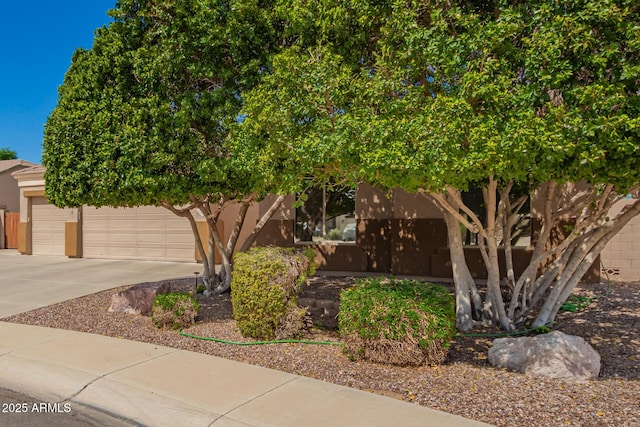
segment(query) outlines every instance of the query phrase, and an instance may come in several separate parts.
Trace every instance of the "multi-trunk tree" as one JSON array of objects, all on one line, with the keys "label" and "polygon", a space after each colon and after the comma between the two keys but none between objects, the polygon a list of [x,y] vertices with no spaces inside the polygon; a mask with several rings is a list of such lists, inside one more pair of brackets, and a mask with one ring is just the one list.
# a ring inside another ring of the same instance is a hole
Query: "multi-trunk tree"
[{"label": "multi-trunk tree", "polygon": [[[617,215],[609,216],[611,206],[640,185],[639,129],[640,101],[640,7],[635,1],[600,1],[522,2],[348,2],[338,5],[328,2],[288,8],[300,34],[297,44],[275,57],[273,71],[247,99],[247,121],[256,134],[268,134],[273,145],[292,145],[296,156],[317,158],[315,171],[353,184],[364,181],[389,189],[399,187],[425,196],[442,210],[447,227],[456,292],[458,328],[465,330],[486,322],[510,330],[530,320],[534,327],[549,323],[610,239],[640,211],[640,202],[636,199]],[[531,218],[536,225],[527,268],[517,276],[513,266],[512,245],[532,193],[536,195]],[[472,279],[465,256],[461,227],[475,235],[488,274],[486,286],[481,286]],[[465,202],[464,192],[475,188],[482,192],[482,213]],[[364,45],[356,51],[343,41],[345,32]],[[258,107],[260,99],[266,102],[267,114]],[[499,261],[502,252],[506,261],[502,269]]]},{"label": "multi-trunk tree", "polygon": [[[269,67],[270,56],[283,43],[281,22],[273,18],[273,2],[192,0],[174,2],[119,0],[110,12],[113,22],[97,30],[92,49],[76,51],[59,92],[58,104],[48,119],[45,130],[43,163],[46,167],[47,198],[57,206],[128,206],[151,205],[162,206],[190,222],[204,266],[203,276],[209,290],[222,291],[230,286],[232,256],[249,206],[269,194],[287,194],[300,181],[286,175],[299,173],[282,159],[283,154],[270,151],[254,139],[251,146],[235,144],[231,136],[242,120],[240,114],[244,91],[256,85]],[[239,212],[230,236],[224,241],[217,226],[222,210],[233,204],[240,205]],[[194,216],[196,209],[205,217],[209,231],[209,243],[201,241]],[[279,196],[256,226],[245,248],[285,197]],[[215,273],[214,247],[219,251],[221,274]]]}]

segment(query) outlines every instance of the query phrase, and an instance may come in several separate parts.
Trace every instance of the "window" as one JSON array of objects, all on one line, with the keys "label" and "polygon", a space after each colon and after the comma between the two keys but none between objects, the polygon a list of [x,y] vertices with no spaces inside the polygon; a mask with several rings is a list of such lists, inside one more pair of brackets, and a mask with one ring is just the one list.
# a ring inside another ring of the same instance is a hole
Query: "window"
[{"label": "window", "polygon": [[312,242],[319,243],[324,241],[339,242],[355,242],[355,189],[348,187],[327,184],[317,187],[311,187],[298,197],[300,204],[296,209],[295,242],[306,243]]},{"label": "window", "polygon": [[[530,196],[519,210],[518,216],[511,231],[511,242],[512,246],[527,247],[531,245],[531,219]],[[482,223],[486,225],[486,209],[481,187],[472,187],[467,191],[462,193],[462,199],[464,203],[478,218]],[[479,246],[478,235],[471,232],[461,225],[462,236],[464,244],[470,246]],[[496,235],[499,246],[504,246],[504,235],[503,224],[496,224]],[[521,190],[514,188],[511,193],[512,203],[526,193]]]}]

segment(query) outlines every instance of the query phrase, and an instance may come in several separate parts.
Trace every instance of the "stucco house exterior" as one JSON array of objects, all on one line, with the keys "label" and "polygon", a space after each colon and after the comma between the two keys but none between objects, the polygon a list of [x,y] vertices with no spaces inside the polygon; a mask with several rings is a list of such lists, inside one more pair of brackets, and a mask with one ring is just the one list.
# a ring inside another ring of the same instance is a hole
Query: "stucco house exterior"
[{"label": "stucco house exterior", "polygon": [[[386,193],[365,184],[349,195],[353,203],[351,207],[330,218],[325,210],[328,197],[323,191],[322,231],[307,212],[303,222],[301,209],[294,207],[294,197],[290,195],[256,238],[256,244],[311,248],[315,251],[318,269],[356,273],[371,272],[445,279],[452,277],[447,244],[446,225],[438,208],[421,196],[398,190]],[[200,261],[192,232],[187,220],[176,216],[163,207],[109,208],[84,207],[75,209],[61,209],[49,204],[44,196],[44,167],[36,166],[13,173],[20,191],[20,252],[24,254],[41,254],[73,257],[152,260],[192,262]],[[609,272],[626,279],[640,279],[640,218],[636,218],[608,245],[602,255],[602,264]],[[529,259],[531,230],[535,228],[535,217],[519,246],[514,247],[515,270],[522,270]],[[271,204],[270,198],[250,209],[240,236],[239,245],[247,237],[254,225]],[[472,273],[478,280],[487,277],[478,247],[469,242],[466,251]],[[233,207],[223,211],[220,228],[225,239],[231,232],[237,209]],[[601,269],[599,259],[588,274],[587,280],[599,280]],[[203,217],[196,211],[201,237],[206,240],[207,227]],[[323,239],[318,235],[333,236],[331,240]],[[330,223],[332,230],[323,229]],[[535,199],[530,208],[535,211]]]},{"label": "stucco house exterior", "polygon": [[20,210],[20,197],[18,185],[12,175],[14,172],[35,166],[33,163],[19,159],[13,160],[0,160],[0,249],[16,247],[14,243],[17,239],[16,229],[14,232],[15,220],[14,216],[18,214]]}]

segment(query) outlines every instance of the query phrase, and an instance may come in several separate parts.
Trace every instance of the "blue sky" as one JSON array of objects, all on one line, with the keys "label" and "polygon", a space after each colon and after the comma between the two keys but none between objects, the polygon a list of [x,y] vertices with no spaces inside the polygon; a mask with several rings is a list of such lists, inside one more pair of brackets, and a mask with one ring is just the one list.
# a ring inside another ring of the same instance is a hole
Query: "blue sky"
[{"label": "blue sky", "polygon": [[3,19],[0,25],[0,54],[2,59],[0,69],[0,148],[7,147],[17,152],[19,158],[37,163],[41,163],[41,154],[44,123],[57,102],[57,88],[63,81],[64,74],[69,66],[73,52],[80,47],[89,49],[92,44],[95,29],[107,24],[110,20],[106,12],[115,6],[115,0],[67,0],[59,2],[44,0],[3,1]]}]

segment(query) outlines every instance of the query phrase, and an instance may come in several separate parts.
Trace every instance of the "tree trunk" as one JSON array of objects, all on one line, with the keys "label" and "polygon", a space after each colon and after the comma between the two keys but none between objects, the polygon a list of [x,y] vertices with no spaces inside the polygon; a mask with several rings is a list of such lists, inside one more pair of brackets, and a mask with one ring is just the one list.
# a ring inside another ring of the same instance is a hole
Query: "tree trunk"
[{"label": "tree trunk", "polygon": [[496,223],[498,215],[497,208],[497,182],[491,178],[489,183],[483,190],[483,197],[485,202],[487,223],[486,227],[482,232],[482,237],[486,242],[487,248],[485,254],[483,246],[481,249],[487,270],[487,300],[491,303],[492,317],[500,326],[504,330],[510,331],[514,329],[513,324],[507,315],[503,298],[502,298],[498,250],[498,245],[496,237]]},{"label": "tree trunk", "polygon": [[178,208],[167,202],[162,202],[161,205],[176,215],[186,218],[188,220],[194,236],[196,247],[203,261],[203,270],[202,279],[207,289],[212,289],[215,283],[217,278],[215,274],[215,265],[212,266],[209,260],[213,260],[213,256],[207,254],[199,234],[196,221],[191,212],[193,205],[190,205],[185,208]]},{"label": "tree trunk", "polygon": [[[444,212],[445,221],[447,225],[448,243],[450,254],[456,299],[456,322],[458,330],[463,331],[468,331],[474,327],[477,323],[474,319],[474,305],[472,299],[472,290],[475,286],[474,280],[469,270],[466,262],[460,229],[460,224],[456,217],[447,212]],[[481,302],[476,301],[476,310],[481,306]]]},{"label": "tree trunk", "polygon": [[217,222],[208,221],[210,234],[213,239],[213,243],[220,254],[220,269],[217,286],[212,290],[214,294],[220,294],[229,290],[231,283],[231,256],[227,251],[217,230]]},{"label": "tree trunk", "polygon": [[278,195],[272,204],[258,222],[254,228],[251,233],[244,242],[240,249],[240,252],[243,252],[247,250],[255,240],[255,239],[264,226],[280,207],[284,201],[286,197],[285,195]]},{"label": "tree trunk", "polygon": [[572,293],[583,276],[611,239],[632,219],[640,213],[640,199],[633,204],[629,206],[616,217],[605,224],[594,229],[577,240],[572,247],[573,250],[565,263],[565,267],[533,323],[532,327],[538,327],[554,321],[562,305]]}]

